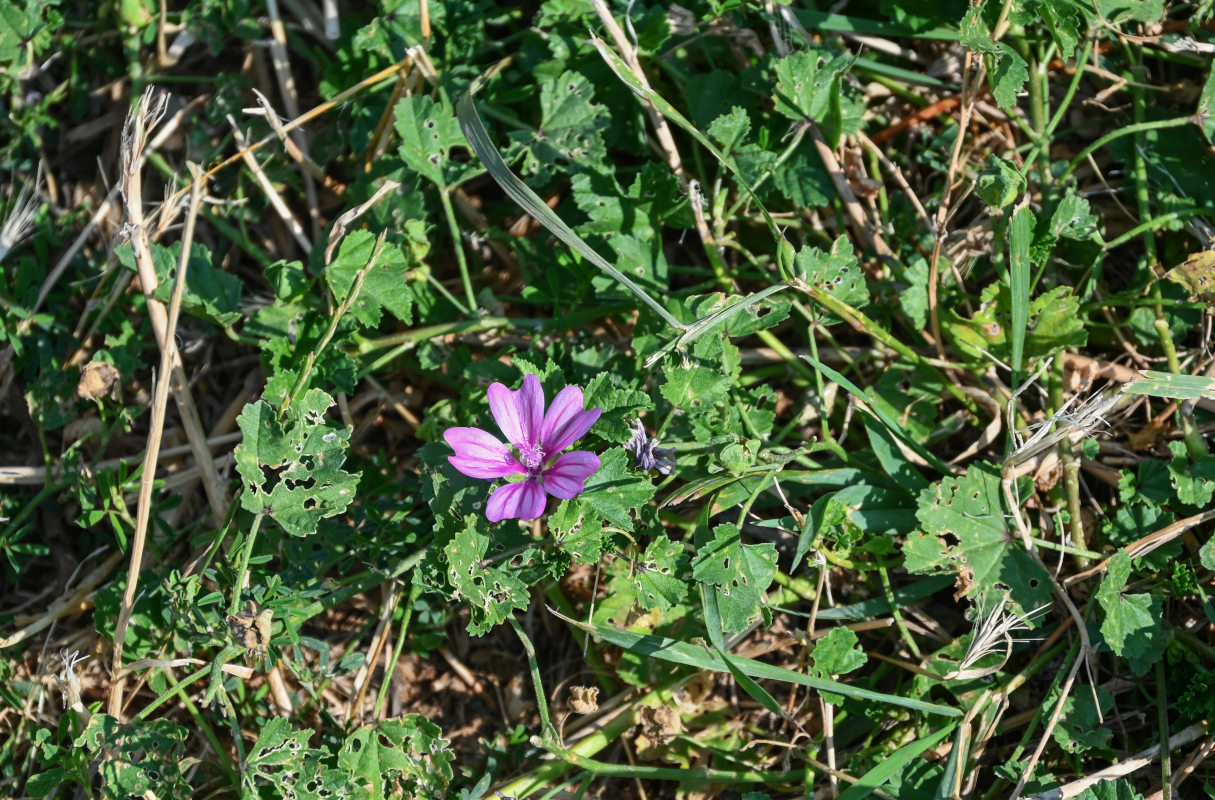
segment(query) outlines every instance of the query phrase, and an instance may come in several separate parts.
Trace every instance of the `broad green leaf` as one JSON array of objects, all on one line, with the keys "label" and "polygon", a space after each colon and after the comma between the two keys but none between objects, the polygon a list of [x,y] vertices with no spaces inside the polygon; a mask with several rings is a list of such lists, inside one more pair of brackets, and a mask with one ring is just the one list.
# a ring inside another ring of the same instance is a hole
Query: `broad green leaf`
[{"label": "broad green leaf", "polygon": [[439,103],[424,94],[412,94],[400,99],[395,110],[395,128],[400,141],[398,153],[407,166],[442,189],[457,184],[471,173],[470,164],[452,161],[451,149],[467,146],[451,109],[445,102]]},{"label": "broad green leaf", "polygon": [[629,463],[629,455],[621,448],[614,448],[600,456],[601,465],[599,470],[587,481],[584,492],[579,496],[580,500],[593,510],[598,519],[603,519],[624,530],[632,530],[634,522],[630,512],[648,503],[655,493],[655,487],[648,476],[636,473]]},{"label": "broad green leaf", "polygon": [[998,471],[989,464],[973,464],[963,477],[948,477],[920,493],[917,514],[924,531],[909,536],[904,546],[906,569],[916,573],[952,572],[962,576],[970,595],[992,598],[1007,591],[1022,613],[1049,604],[1052,594],[1050,577],[1027,552],[1013,529],[1003,502]]},{"label": "broad green leaf", "polygon": [[1208,249],[1191,255],[1181,264],[1165,273],[1165,277],[1181,285],[1192,299],[1201,301],[1210,305],[1215,305],[1215,250]]},{"label": "broad green leaf", "polygon": [[[847,237],[841,236],[836,239],[829,254],[815,247],[804,247],[798,252],[795,263],[797,277],[814,287],[854,308],[862,308],[869,303],[869,292],[864,275],[859,267],[857,257]],[[828,322],[839,320],[829,317]]]},{"label": "broad green leaf", "polygon": [[772,186],[791,203],[796,210],[809,209],[827,205],[836,195],[836,190],[829,173],[817,154],[809,144],[803,143],[771,175]]},{"label": "broad green leaf", "polygon": [[1080,794],[1076,795],[1075,800],[1144,800],[1143,795],[1137,792],[1127,780],[1119,778],[1114,780],[1103,780],[1092,786],[1086,788]]},{"label": "broad green leaf", "polygon": [[609,441],[621,443],[627,441],[633,433],[633,429],[625,420],[637,416],[639,411],[652,411],[652,403],[646,393],[630,388],[619,388],[615,385],[617,381],[610,372],[601,372],[591,379],[584,388],[584,407],[589,408],[599,408],[602,413],[592,430],[595,434]]},{"label": "broad green leaf", "polygon": [[515,610],[522,610],[527,607],[530,597],[527,585],[517,577],[514,570],[505,569],[485,559],[491,539],[476,529],[476,519],[470,518],[464,528],[457,534],[444,550],[447,560],[447,579],[454,590],[469,603],[471,613],[468,631],[478,636],[487,633]]},{"label": "broad green leaf", "polygon": [[593,102],[594,87],[584,74],[573,71],[566,71],[556,78],[542,82],[540,90],[541,123],[526,143],[528,156],[523,168],[525,173],[545,175],[557,165],[562,165],[575,172],[593,169],[603,164],[607,153],[602,134],[611,122],[608,107]]},{"label": "broad green leaf", "polygon": [[591,564],[598,562],[603,546],[604,532],[601,523],[587,524],[588,509],[582,501],[576,499],[563,502],[548,520],[549,531],[557,545],[576,561]]},{"label": "broad green leaf", "polygon": [[735,106],[728,113],[718,116],[708,127],[707,132],[709,136],[719,144],[723,152],[729,153],[737,149],[746,139],[750,131],[750,120],[746,112],[742,107]]},{"label": "broad green leaf", "polygon": [[[414,296],[408,285],[408,274],[419,245],[423,254],[428,247],[423,225],[419,220],[411,220],[405,223],[405,234],[413,243],[415,247],[404,248],[395,243],[386,244],[375,264],[365,278],[359,295],[351,306],[350,312],[362,325],[373,326],[380,324],[381,308],[385,309],[397,319],[407,324],[411,324]],[[324,271],[325,279],[338,302],[344,301],[350,293],[356,276],[368,263],[374,251],[376,237],[367,230],[352,231],[342,242],[336,258]]]},{"label": "broad green leaf", "polygon": [[241,494],[242,507],[253,513],[265,513],[272,517],[292,536],[306,536],[315,532],[320,520],[343,512],[353,499],[359,476],[342,471],[351,430],[326,423],[324,414],[333,404],[333,399],[320,389],[311,389],[290,407],[281,422],[275,409],[263,400],[246,406],[237,421],[244,438],[235,451],[236,466],[245,486]]},{"label": "broad green leaf", "polygon": [[250,750],[241,774],[241,780],[247,796],[257,796],[260,779],[272,787],[276,795],[287,800],[318,800],[338,796],[368,797],[365,793],[359,792],[342,770],[326,765],[330,760],[329,752],[309,747],[308,743],[314,732],[309,729],[295,730],[286,717],[270,717],[262,729],[257,741]]},{"label": "broad green leaf", "polygon": [[685,578],[687,563],[687,557],[681,544],[671,542],[665,534],[661,534],[651,542],[635,565],[634,580],[638,601],[646,611],[656,608],[665,611],[687,598],[689,588]]},{"label": "broad green leaf", "polygon": [[[222,326],[231,326],[245,317],[240,310],[242,283],[238,277],[214,267],[211,254],[202,244],[194,243],[188,260],[185,291],[182,298],[182,311]],[[176,272],[181,253],[181,242],[175,242],[169,248],[154,243],[149,246],[158,283],[154,296],[162,302],[169,303],[173,292],[173,276]],[[130,243],[123,243],[116,250],[120,263],[127,268],[138,272]]]},{"label": "broad green leaf", "polygon": [[984,169],[979,174],[975,184],[976,191],[987,205],[995,209],[1003,209],[1015,202],[1025,192],[1026,182],[1020,171],[1013,163],[994,154],[989,154]]},{"label": "broad green leaf", "polygon": [[844,90],[839,79],[851,64],[851,57],[823,48],[810,48],[796,52],[777,61],[774,67],[777,79],[774,95],[776,112],[796,121],[811,120],[822,123],[827,120],[833,98]]},{"label": "broad green leaf", "polygon": [[[1065,752],[1079,754],[1108,747],[1114,734],[1109,728],[1102,725],[1103,714],[1109,713],[1113,706],[1113,696],[1107,689],[1095,688],[1100,706],[1100,713],[1094,700],[1094,690],[1086,690],[1070,693],[1064,701],[1064,713],[1053,733],[1054,739]],[[1048,699],[1048,705],[1052,707],[1058,698]]]},{"label": "broad green leaf", "polygon": [[439,727],[419,714],[411,714],[401,718],[377,722],[358,729],[347,737],[338,755],[338,766],[350,776],[352,781],[374,798],[400,797],[409,800],[430,800],[446,796],[446,790],[453,777],[452,763],[455,758]]},{"label": "broad green leaf", "polygon": [[1124,591],[1132,569],[1131,557],[1123,550],[1119,550],[1111,559],[1104,578],[1095,595],[1106,614],[1101,624],[1101,633],[1114,653],[1127,659],[1135,675],[1142,675],[1164,656],[1167,638],[1163,626],[1161,598],[1151,594],[1129,594]]},{"label": "broad green leaf", "polygon": [[711,406],[727,398],[731,383],[720,370],[699,366],[692,366],[687,368],[671,366],[664,371],[664,381],[659,388],[661,394],[673,407],[686,409],[698,406]]},{"label": "broad green leaf", "polygon": [[[867,662],[867,655],[860,649],[858,637],[852,630],[844,627],[835,627],[830,630],[827,635],[815,643],[810,673],[825,679],[830,679],[857,670]],[[836,705],[842,704],[844,698],[840,695],[823,691],[823,698],[826,702]]]},{"label": "broad green leaf", "polygon": [[1215,71],[1209,71],[1200,96],[1196,113],[1196,118],[1204,135],[1209,143],[1215,144]]},{"label": "broad green leaf", "polygon": [[775,546],[770,543],[747,545],[741,544],[741,533],[735,524],[726,524],[715,527],[713,540],[700,549],[692,563],[694,579],[714,586],[725,632],[732,633],[744,630],[761,610],[764,603],[764,595],[776,575],[776,559]]}]

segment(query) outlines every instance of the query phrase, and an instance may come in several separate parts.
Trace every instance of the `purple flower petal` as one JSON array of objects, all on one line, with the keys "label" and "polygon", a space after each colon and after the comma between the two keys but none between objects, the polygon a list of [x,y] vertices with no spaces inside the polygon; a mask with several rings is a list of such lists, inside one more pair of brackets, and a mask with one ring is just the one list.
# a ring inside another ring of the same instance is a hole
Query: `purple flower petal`
[{"label": "purple flower petal", "polygon": [[528,374],[524,376],[521,388],[517,391],[512,391],[499,382],[489,386],[488,399],[494,418],[509,442],[522,449],[525,445],[534,445],[537,441],[544,410],[544,399],[543,390],[537,376]]},{"label": "purple flower petal", "polygon": [[543,473],[544,489],[553,496],[562,499],[571,499],[583,491],[585,483],[600,468],[600,459],[594,454],[587,451],[573,451],[561,455],[550,468]]},{"label": "purple flower petal", "polygon": [[540,441],[546,453],[551,455],[559,453],[584,435],[599,417],[601,413],[600,409],[583,410],[583,399],[582,390],[574,385],[562,390],[554,399],[545,416],[540,429]]},{"label": "purple flower petal", "polygon": [[544,512],[547,500],[545,493],[536,480],[527,480],[522,482],[503,485],[496,489],[489,498],[486,511],[487,520],[495,522],[510,518],[528,520],[537,518]]},{"label": "purple flower petal", "polygon": [[512,474],[522,474],[526,472],[503,443],[487,432],[477,428],[467,427],[454,427],[446,430],[443,435],[448,444],[455,450],[455,455],[448,457],[449,462],[462,473],[472,478],[497,478]]}]

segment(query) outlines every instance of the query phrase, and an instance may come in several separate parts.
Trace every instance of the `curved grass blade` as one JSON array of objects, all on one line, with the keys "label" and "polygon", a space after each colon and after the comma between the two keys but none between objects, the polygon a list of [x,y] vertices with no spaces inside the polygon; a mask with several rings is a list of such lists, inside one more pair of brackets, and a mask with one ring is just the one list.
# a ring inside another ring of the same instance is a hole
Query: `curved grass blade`
[{"label": "curved grass blade", "polygon": [[879,406],[873,403],[865,393],[839,372],[808,355],[802,355],[805,360],[831,380],[839,385],[865,404],[867,410],[874,414],[877,418],[890,432],[935,469],[946,475],[953,475],[953,470],[946,465],[906,432],[900,424]]},{"label": "curved grass blade", "polygon": [[[639,654],[694,668],[720,672],[730,672],[730,667],[718,655],[708,652],[702,647],[663,637],[633,633],[589,624],[564,616],[550,607],[550,612],[569,623],[589,632],[606,642],[619,646]],[[962,717],[960,710],[919,700],[876,692],[825,679],[817,678],[751,659],[735,656],[733,664],[750,677],[796,684],[822,691],[827,691],[858,699],[897,706],[927,713],[950,717]]]},{"label": "curved grass blade", "polygon": [[687,326],[680,322],[657,301],[599,254],[561,220],[532,189],[513,173],[500,156],[477,112],[472,99],[479,86],[477,81],[456,104],[456,116],[473,152],[484,164],[490,175],[515,202],[566,244],[619,283],[652,309],[669,325],[677,330],[686,330]]},{"label": "curved grass blade", "polygon": [[743,178],[741,172],[733,159],[718,148],[697,128],[674,107],[650,87],[643,85],[619,56],[609,48],[604,41],[593,36],[589,41],[616,75],[631,91],[650,103],[661,115],[681,128],[712,154],[733,176],[741,188],[750,196],[764,218],[778,246],[778,267],[786,278],[790,276],[790,263],[786,263],[785,256],[792,251],[773,218],[756,194],[754,190]]},{"label": "curved grass blade", "polygon": [[860,800],[873,796],[874,790],[880,788],[893,776],[903,770],[909,762],[950,734],[956,728],[957,722],[952,722],[926,738],[918,740],[901,748],[890,756],[883,759],[878,765],[863,776],[854,784],[839,794],[837,800]]}]

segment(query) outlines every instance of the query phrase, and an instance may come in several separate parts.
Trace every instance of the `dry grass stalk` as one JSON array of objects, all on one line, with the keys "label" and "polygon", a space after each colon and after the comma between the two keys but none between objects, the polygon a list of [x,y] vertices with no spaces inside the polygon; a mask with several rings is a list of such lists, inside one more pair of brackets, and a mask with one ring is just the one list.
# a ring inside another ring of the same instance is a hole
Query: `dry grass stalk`
[{"label": "dry grass stalk", "polygon": [[[604,0],[593,0],[593,7],[608,31],[622,58],[641,86],[649,92],[653,91],[637,57],[636,50],[609,10]],[[657,140],[670,168],[683,185],[686,179],[681,159],[672,134],[666,121],[650,101],[643,99],[647,115],[654,127]]]},{"label": "dry grass stalk", "polygon": [[153,297],[157,284],[143,212],[141,163],[148,132],[163,118],[168,98],[148,90],[124,127],[122,191],[126,207],[128,229],[150,316],[162,352],[153,402],[126,588],[116,624],[112,672],[115,677],[110,690],[107,711],[116,717],[122,714],[125,679],[119,676],[125,631],[133,609],[146,541],[155,476],[170,388],[185,424],[197,465],[206,473],[210,469],[206,485],[216,519],[225,519],[227,502],[190,395],[175,340],[175,331],[186,282],[186,277],[195,224],[202,202],[205,182],[195,175],[173,292],[168,310]]},{"label": "dry grass stalk", "polygon": [[306,257],[311,251],[312,245],[302,226],[288,207],[252,153],[247,150],[245,138],[234,119],[229,115],[228,121],[233,130],[235,141],[244,154],[243,159],[247,167],[252,173],[275,212],[285,224]]}]

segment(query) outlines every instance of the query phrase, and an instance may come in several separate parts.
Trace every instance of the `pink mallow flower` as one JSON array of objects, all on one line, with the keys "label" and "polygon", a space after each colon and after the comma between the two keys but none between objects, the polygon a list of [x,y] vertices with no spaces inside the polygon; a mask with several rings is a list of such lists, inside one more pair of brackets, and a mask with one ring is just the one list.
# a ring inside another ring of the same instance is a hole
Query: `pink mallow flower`
[{"label": "pink mallow flower", "polygon": [[587,432],[602,413],[598,408],[584,410],[582,390],[574,385],[560,391],[545,414],[545,399],[539,379],[530,374],[524,376],[521,388],[513,392],[500,382],[489,386],[488,398],[493,417],[511,446],[504,444],[493,435],[479,428],[453,426],[442,435],[455,452],[448,460],[458,471],[472,478],[494,479],[514,475],[525,475],[524,481],[504,484],[493,491],[487,505],[487,518],[493,522],[511,518],[534,520],[544,512],[548,494],[561,499],[571,499],[583,491],[585,483],[600,467],[600,460],[595,454],[585,451],[562,452]]}]

